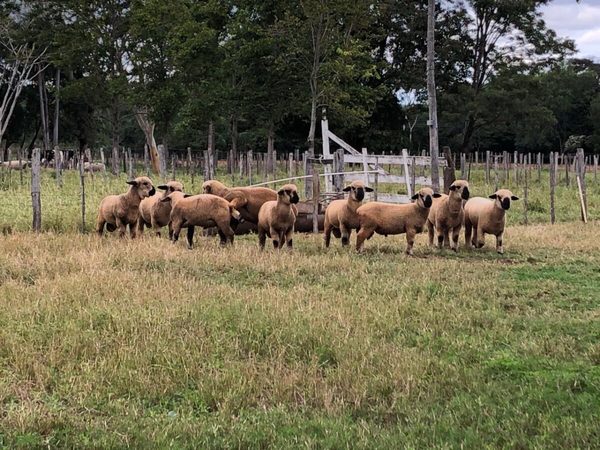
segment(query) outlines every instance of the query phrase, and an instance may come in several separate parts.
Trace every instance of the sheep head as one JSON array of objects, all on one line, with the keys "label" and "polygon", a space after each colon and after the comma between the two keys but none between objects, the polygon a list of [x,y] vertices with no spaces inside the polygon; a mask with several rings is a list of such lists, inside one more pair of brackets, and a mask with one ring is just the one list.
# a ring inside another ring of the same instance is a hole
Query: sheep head
[{"label": "sheep head", "polygon": [[470,196],[469,185],[468,181],[464,180],[455,180],[449,188],[449,193],[450,197],[459,198],[462,200],[468,200]]},{"label": "sheep head", "polygon": [[500,189],[493,194],[488,197],[495,201],[495,206],[505,211],[510,209],[511,204],[511,200],[516,201],[520,199],[507,189]]},{"label": "sheep head", "polygon": [[416,202],[419,207],[427,209],[430,208],[433,202],[433,198],[437,198],[441,197],[441,194],[435,193],[431,188],[423,188],[416,193],[411,198],[416,201]]},{"label": "sheep head", "polygon": [[156,192],[151,179],[147,177],[138,177],[132,180],[126,182],[131,186],[130,190],[135,192],[139,197],[141,199],[154,195]]},{"label": "sheep head", "polygon": [[295,184],[287,184],[282,186],[277,193],[279,200],[285,204],[295,204],[299,202],[299,197],[297,192],[297,188]]},{"label": "sheep head", "polygon": [[353,181],[350,185],[343,189],[344,192],[349,192],[349,197],[358,202],[362,202],[364,198],[366,192],[373,192],[373,189],[367,186],[365,186],[363,182],[356,180],[358,181]]}]

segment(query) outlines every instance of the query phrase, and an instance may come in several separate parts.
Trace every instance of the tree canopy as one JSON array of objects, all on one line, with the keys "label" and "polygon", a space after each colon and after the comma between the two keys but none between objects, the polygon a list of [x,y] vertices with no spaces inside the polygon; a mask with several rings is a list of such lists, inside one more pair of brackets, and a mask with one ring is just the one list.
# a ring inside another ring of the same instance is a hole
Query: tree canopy
[{"label": "tree canopy", "polygon": [[[0,5],[0,28],[17,43],[45,50],[42,73],[23,87],[0,146],[31,147],[44,136],[40,102],[51,112],[48,121],[58,123],[60,145],[73,148],[129,146],[139,149],[148,141],[148,129],[156,134],[156,141],[172,149],[206,149],[209,129],[214,130],[216,148],[266,150],[268,144],[285,153],[296,148],[320,151],[318,126],[322,108],[327,108],[331,129],[356,146],[380,152],[418,151],[427,147],[426,58],[427,0],[203,0],[46,0],[10,0]],[[600,63],[574,58],[574,42],[560,38],[544,22],[539,10],[552,0],[447,0],[436,3],[436,60],[440,143],[462,151],[482,150],[537,151],[569,150],[574,142],[600,153]],[[12,62],[6,46],[0,48],[0,71],[9,74]],[[0,99],[7,85],[0,81]]]}]

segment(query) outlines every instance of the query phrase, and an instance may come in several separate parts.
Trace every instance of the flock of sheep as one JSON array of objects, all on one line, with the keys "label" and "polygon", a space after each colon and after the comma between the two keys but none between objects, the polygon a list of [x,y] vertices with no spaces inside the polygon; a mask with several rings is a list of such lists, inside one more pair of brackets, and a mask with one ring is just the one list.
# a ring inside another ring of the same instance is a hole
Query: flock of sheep
[{"label": "flock of sheep", "polygon": [[[139,177],[127,183],[131,186],[125,194],[106,196],[100,204],[96,228],[97,233],[102,236],[105,229],[109,231],[119,230],[120,237],[126,236],[128,226],[132,238],[142,234],[145,227],[151,228],[160,236],[160,229],[168,225],[170,239],[176,243],[182,228],[187,228],[187,246],[192,249],[195,227],[216,228],[222,245],[233,244],[236,226],[243,220],[256,225],[260,248],[264,249],[267,236],[272,239],[274,248],[293,247],[294,226],[298,213],[296,205],[300,200],[295,184],[286,184],[277,191],[263,187],[228,187],[215,179],[203,183],[203,194],[195,195],[184,194],[181,182],[173,181],[156,187],[164,192],[158,195],[150,177]],[[331,201],[325,212],[324,235],[325,247],[329,247],[332,233],[345,246],[349,244],[352,230],[357,230],[356,251],[362,251],[365,240],[371,238],[374,233],[385,235],[406,234],[406,253],[412,256],[415,236],[427,226],[430,246],[446,246],[457,252],[460,231],[464,223],[466,244],[480,249],[484,244],[485,234],[496,236],[496,251],[502,255],[506,212],[518,198],[506,189],[500,189],[488,198],[470,197],[468,181],[458,179],[450,186],[448,195],[437,193],[425,186],[412,197],[413,203],[400,205],[374,201],[363,203],[365,193],[373,190],[360,181],[355,181],[345,188],[348,198]]]}]

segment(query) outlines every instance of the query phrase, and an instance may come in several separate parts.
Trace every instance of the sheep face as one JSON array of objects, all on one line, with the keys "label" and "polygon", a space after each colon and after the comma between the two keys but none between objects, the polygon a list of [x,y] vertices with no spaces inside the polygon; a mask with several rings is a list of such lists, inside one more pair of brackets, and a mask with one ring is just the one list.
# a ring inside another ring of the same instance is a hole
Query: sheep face
[{"label": "sheep face", "polygon": [[170,194],[174,192],[183,192],[183,184],[179,182],[175,181],[171,181],[164,185],[157,186],[157,188],[164,191],[164,193],[163,198]]},{"label": "sheep face", "polygon": [[131,185],[133,189],[141,199],[154,195],[156,191],[154,187],[150,178],[146,177],[138,177],[133,180],[127,182],[127,184]]},{"label": "sheep face", "polygon": [[285,204],[295,204],[299,202],[299,198],[296,185],[292,184],[287,184],[282,186],[278,193],[278,197],[281,202]]},{"label": "sheep face", "polygon": [[353,199],[358,202],[362,202],[365,196],[365,192],[373,192],[373,189],[369,187],[364,185],[363,181],[353,181],[350,185],[343,189],[344,192],[349,192],[349,196]]},{"label": "sheep face", "polygon": [[469,183],[465,180],[455,180],[449,188],[449,195],[455,197],[459,197],[463,200],[468,200],[470,196],[469,187]]},{"label": "sheep face", "polygon": [[507,189],[500,189],[493,194],[488,197],[495,201],[495,206],[505,211],[510,209],[511,204],[511,200],[516,201],[520,199]]},{"label": "sheep face", "polygon": [[415,200],[418,206],[426,209],[430,208],[433,202],[433,198],[438,198],[442,195],[433,192],[432,188],[423,188],[412,196],[412,200]]}]

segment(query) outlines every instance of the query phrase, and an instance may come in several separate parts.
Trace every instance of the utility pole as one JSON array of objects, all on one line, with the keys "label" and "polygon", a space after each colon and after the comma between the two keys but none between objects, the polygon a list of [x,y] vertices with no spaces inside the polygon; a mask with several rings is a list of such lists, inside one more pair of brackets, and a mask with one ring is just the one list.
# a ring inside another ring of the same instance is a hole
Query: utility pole
[{"label": "utility pole", "polygon": [[428,120],[430,144],[431,168],[432,187],[435,192],[439,192],[439,163],[438,159],[439,151],[437,113],[437,104],[435,80],[435,0],[428,0],[428,16],[427,39],[427,84],[429,112],[429,120]]}]

